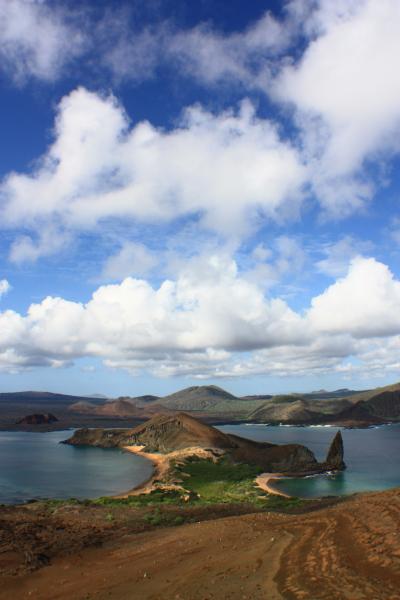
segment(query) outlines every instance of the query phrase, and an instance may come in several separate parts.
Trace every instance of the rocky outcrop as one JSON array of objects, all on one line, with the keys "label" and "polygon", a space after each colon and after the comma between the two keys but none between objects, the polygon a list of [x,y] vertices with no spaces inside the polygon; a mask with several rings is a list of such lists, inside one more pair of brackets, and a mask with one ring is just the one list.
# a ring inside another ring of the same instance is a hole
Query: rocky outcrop
[{"label": "rocky outcrop", "polygon": [[36,414],[28,415],[17,421],[16,424],[29,425],[35,425],[50,424],[54,423],[58,421],[57,417],[50,413],[45,414]]},{"label": "rocky outcrop", "polygon": [[337,470],[342,470],[346,468],[344,461],[344,454],[343,441],[340,429],[336,434],[332,442],[330,447],[326,458],[326,462],[327,468]]}]

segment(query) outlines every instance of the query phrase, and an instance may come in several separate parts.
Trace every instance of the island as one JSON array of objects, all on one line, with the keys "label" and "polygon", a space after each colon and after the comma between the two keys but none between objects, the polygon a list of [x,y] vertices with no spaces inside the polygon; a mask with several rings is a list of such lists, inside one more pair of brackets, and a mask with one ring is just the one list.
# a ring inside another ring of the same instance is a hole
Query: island
[{"label": "island", "polygon": [[58,422],[58,418],[51,413],[44,413],[46,414],[38,413],[28,415],[16,421],[16,425],[43,425],[52,424]]},{"label": "island", "polygon": [[[186,495],[189,493],[182,481],[182,471],[187,475],[183,467],[189,462],[198,461],[207,461],[216,465],[247,465],[253,468],[257,485],[270,493],[277,493],[268,480],[281,476],[301,476],[343,470],[345,466],[343,455],[343,443],[340,431],[336,433],[324,462],[318,462],[311,450],[301,444],[274,444],[266,442],[259,442],[235,435],[225,433],[181,411],[177,414],[162,414],[156,415],[144,423],[132,429],[79,429],[63,443],[75,446],[91,446],[105,448],[122,448],[128,451],[141,454],[153,462],[155,469],[151,479],[129,493],[134,494],[151,492],[155,490],[168,492],[172,489]],[[216,467],[211,467],[213,475]]]}]

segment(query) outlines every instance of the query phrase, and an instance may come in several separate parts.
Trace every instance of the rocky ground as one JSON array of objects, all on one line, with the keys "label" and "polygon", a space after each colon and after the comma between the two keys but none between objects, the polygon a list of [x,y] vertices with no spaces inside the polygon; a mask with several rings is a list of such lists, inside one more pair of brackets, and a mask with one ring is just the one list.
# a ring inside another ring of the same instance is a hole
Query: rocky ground
[{"label": "rocky ground", "polygon": [[[0,557],[1,580],[0,599],[75,600],[136,600],[230,600],[243,599],[334,600],[398,600],[400,585],[400,489],[387,492],[359,495],[338,504],[315,509],[323,504],[308,506],[315,510],[303,514],[256,513],[218,518],[228,511],[245,511],[247,507],[195,507],[184,509],[171,506],[164,509],[170,512],[170,522],[155,522],[151,507],[111,509],[103,506],[65,505],[37,505],[2,509]],[[192,522],[170,527],[177,518]]]}]

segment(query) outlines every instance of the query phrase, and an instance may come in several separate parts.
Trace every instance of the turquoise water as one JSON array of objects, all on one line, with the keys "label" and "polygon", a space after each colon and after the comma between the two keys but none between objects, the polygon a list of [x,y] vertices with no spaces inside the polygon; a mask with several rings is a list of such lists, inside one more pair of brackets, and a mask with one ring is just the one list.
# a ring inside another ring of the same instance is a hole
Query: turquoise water
[{"label": "turquoise water", "polygon": [[145,481],[152,473],[152,465],[147,459],[115,449],[81,448],[60,444],[59,442],[71,436],[72,431],[59,431],[47,433],[0,432],[0,503],[6,504],[23,502],[35,498],[93,498],[105,495],[113,495],[127,490]]},{"label": "turquoise water", "polygon": [[[364,429],[341,429],[344,443],[345,461],[348,469],[337,475],[320,475],[308,478],[297,478],[281,480],[277,486],[282,490],[292,495],[306,498],[348,494],[363,491],[382,490],[400,486],[400,424]],[[260,441],[269,441],[273,443],[297,443],[304,444],[312,450],[319,461],[324,460],[330,444],[338,428],[332,427],[292,427],[278,426],[252,425],[227,425],[219,428],[223,431]]]}]

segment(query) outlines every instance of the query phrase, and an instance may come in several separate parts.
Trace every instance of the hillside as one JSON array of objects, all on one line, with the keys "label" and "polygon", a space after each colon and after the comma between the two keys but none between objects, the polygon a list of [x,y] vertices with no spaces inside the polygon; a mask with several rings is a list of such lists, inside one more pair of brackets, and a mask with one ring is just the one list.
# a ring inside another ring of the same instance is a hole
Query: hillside
[{"label": "hillside", "polygon": [[349,421],[357,423],[363,422],[366,424],[376,424],[396,421],[400,421],[400,384],[396,384],[385,388],[379,388],[374,391],[359,395],[359,399],[337,415],[337,420],[345,422]]},{"label": "hillside", "polygon": [[159,399],[159,403],[170,409],[179,411],[183,410],[196,411],[207,411],[217,408],[219,408],[227,402],[236,402],[240,399],[219,387],[211,385],[212,386],[197,386],[189,387],[167,396]]},{"label": "hillside", "polygon": [[354,403],[362,401],[368,401],[384,392],[400,392],[400,382],[398,382],[393,384],[385,386],[359,392],[346,397],[349,400]]}]

